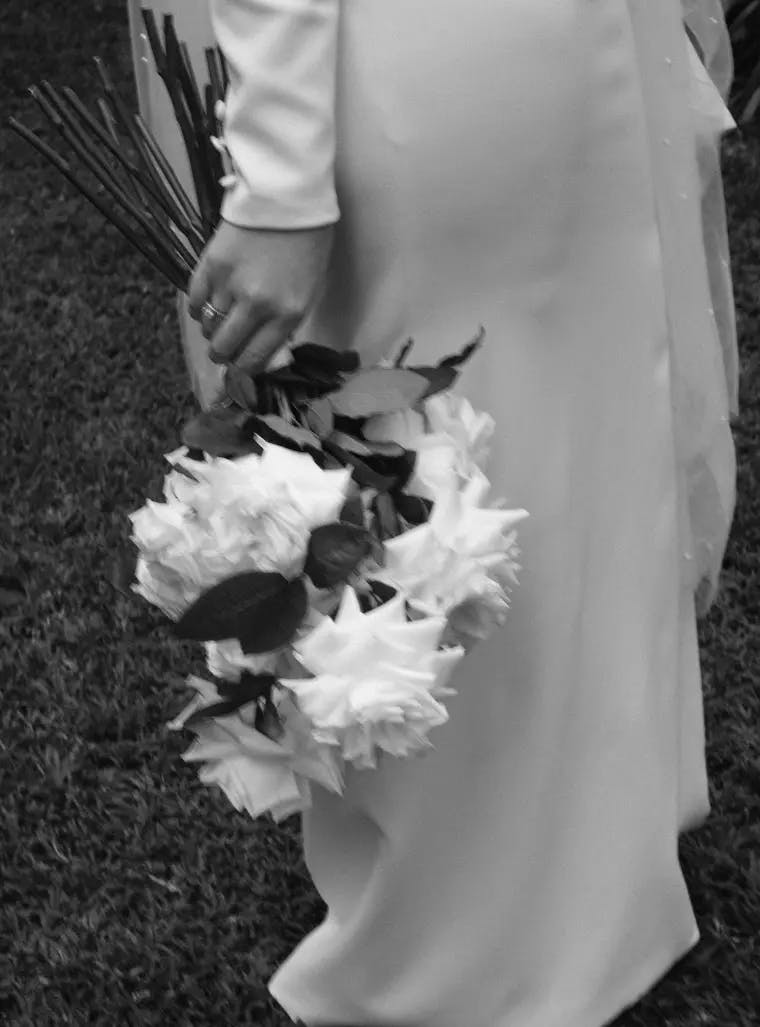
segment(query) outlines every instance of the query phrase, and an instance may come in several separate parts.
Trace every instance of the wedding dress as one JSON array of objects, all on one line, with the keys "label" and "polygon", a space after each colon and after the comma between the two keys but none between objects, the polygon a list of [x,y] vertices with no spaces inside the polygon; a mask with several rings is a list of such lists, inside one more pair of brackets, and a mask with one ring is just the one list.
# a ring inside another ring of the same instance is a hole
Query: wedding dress
[{"label": "wedding dress", "polygon": [[[386,761],[377,771],[350,771],[343,799],[315,787],[313,807],[302,816],[306,861],[329,912],[274,974],[269,989],[290,1015],[313,1027],[600,1027],[637,1000],[700,938],[678,858],[678,833],[699,824],[709,812],[695,609],[712,598],[733,508],[734,467],[729,415],[735,404],[735,345],[724,225],[702,213],[722,210],[715,141],[733,122],[683,29],[682,14],[712,28],[703,3],[651,0],[213,0],[214,28],[233,72],[225,129],[239,179],[226,198],[224,215],[237,224],[289,229],[340,219],[326,289],[298,335],[380,358],[411,335],[422,363],[454,350],[484,324],[487,342],[463,375],[462,390],[498,423],[489,473],[499,494],[532,512],[521,533],[523,569],[506,628],[468,656],[459,675],[449,723],[437,730],[434,751],[418,761]],[[169,111],[141,55],[135,32],[141,102],[163,144],[177,145]],[[177,0],[177,26],[197,58],[211,32],[202,1]]]}]

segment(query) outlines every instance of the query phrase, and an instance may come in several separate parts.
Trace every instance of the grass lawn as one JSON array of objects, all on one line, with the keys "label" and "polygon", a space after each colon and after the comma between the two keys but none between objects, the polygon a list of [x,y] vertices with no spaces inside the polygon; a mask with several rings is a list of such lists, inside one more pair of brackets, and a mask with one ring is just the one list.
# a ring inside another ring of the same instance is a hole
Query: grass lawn
[{"label": "grass lawn", "polygon": [[[15,1027],[64,1027],[68,1025],[203,1027],[220,1024],[284,1027],[287,1020],[268,999],[265,980],[323,911],[301,860],[297,820],[282,827],[236,815],[221,794],[203,788],[178,757],[187,740],[162,730],[183,700],[174,673],[197,664],[198,652],[168,639],[165,620],[141,601],[123,598],[109,583],[112,559],[127,547],[127,515],[162,478],[161,454],[176,446],[178,427],[192,406],[177,339],[171,293],[54,171],[3,130],[0,136],[0,375],[3,393],[0,414],[0,573],[21,575],[28,583],[30,602],[0,617],[0,1022]],[[760,145],[734,137],[726,146],[725,163],[743,367],[741,419],[736,429],[741,494],[720,602],[701,628],[713,812],[706,825],[680,842],[683,862],[703,941],[643,1002],[618,1020],[616,1027],[744,1027],[760,1024],[760,701],[760,526],[759,513],[760,361]],[[0,11],[0,95],[3,110],[38,124],[24,87],[44,78],[85,91],[93,79],[87,56],[105,56],[127,89],[129,68],[123,0],[5,0]]]}]

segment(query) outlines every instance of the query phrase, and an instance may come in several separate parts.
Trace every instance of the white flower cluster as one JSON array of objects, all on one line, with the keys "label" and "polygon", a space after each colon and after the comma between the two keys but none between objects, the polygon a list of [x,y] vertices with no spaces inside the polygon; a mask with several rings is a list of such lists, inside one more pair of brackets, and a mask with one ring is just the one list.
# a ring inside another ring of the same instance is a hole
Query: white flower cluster
[{"label": "white flower cluster", "polygon": [[[490,485],[483,471],[494,421],[448,391],[427,399],[422,410],[372,417],[364,424],[367,441],[395,442],[418,454],[406,491],[433,503],[429,520],[385,542],[382,566],[368,564],[350,578],[356,589],[371,589],[369,578],[393,587],[395,598],[365,610],[353,586],[337,586],[326,608],[324,595],[307,581],[309,612],[289,646],[274,653],[246,654],[237,638],[205,643],[207,665],[216,682],[240,682],[243,674],[271,674],[278,680],[271,697],[280,724],[277,737],[267,737],[255,724],[258,706],[254,700],[229,713],[193,722],[197,738],[183,758],[202,764],[201,781],[221,786],[235,807],[256,816],[268,810],[276,820],[309,806],[313,781],[340,794],[346,762],[360,769],[376,768],[379,753],[404,758],[431,748],[429,732],[449,719],[443,698],[456,694],[447,683],[467,649],[503,622],[508,606],[508,591],[519,569],[515,527],[527,512],[504,509],[488,499]],[[165,503],[149,502],[132,516],[133,539],[139,550],[136,591],[176,620],[209,587],[247,570],[277,571],[289,580],[302,574],[312,529],[337,520],[350,487],[350,470],[322,470],[310,457],[264,442],[262,455],[192,460],[184,448],[166,457],[173,466],[164,483]],[[197,695],[170,727],[178,730],[194,712],[224,699],[214,683],[191,676]],[[369,509],[372,492],[362,497]]]},{"label": "white flower cluster", "polygon": [[317,627],[293,646],[298,660],[312,676],[282,680],[281,684],[293,694],[299,708],[312,725],[315,742],[338,749],[344,759],[360,768],[375,768],[377,749],[396,757],[405,757],[430,746],[428,731],[449,719],[439,699],[455,693],[445,685],[464,652],[460,647],[439,648],[447,621],[439,616],[409,622],[405,612],[405,597],[401,594],[375,609],[363,614],[353,589],[345,588],[336,618],[324,617]]},{"label": "white flower cluster", "polygon": [[301,572],[311,530],[336,519],[345,500],[350,478],[349,470],[322,470],[309,456],[263,442],[263,455],[251,454],[238,459],[208,458],[200,462],[189,458],[184,448],[166,456],[175,469],[164,480],[165,503],[149,502],[131,516],[134,542],[139,549],[134,590],[175,620],[209,587],[245,570],[276,571],[291,579]]},{"label": "white flower cluster", "polygon": [[445,391],[425,401],[424,415],[413,411],[370,419],[364,434],[376,440],[393,440],[418,453],[414,472],[406,490],[434,502],[429,520],[385,543],[386,563],[377,578],[405,593],[413,609],[421,615],[446,617],[447,625],[446,641],[454,641],[467,648],[490,635],[496,626],[503,624],[508,608],[508,586],[517,581],[519,551],[515,526],[528,515],[523,509],[503,509],[488,500],[490,484],[482,469],[488,455],[488,447],[495,425],[489,414],[475,412],[467,399]]}]

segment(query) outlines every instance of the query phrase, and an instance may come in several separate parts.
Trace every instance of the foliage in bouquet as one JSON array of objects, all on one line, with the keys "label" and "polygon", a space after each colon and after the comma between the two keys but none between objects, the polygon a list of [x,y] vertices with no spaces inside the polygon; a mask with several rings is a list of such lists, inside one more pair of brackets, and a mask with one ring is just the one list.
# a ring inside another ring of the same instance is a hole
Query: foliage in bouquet
[{"label": "foliage in bouquet", "polygon": [[483,467],[494,422],[451,390],[461,367],[481,345],[483,330],[462,351],[434,365],[404,366],[412,345],[406,345],[395,363],[362,369],[357,355],[309,343],[294,346],[276,366],[250,379],[228,368],[226,400],[217,408],[198,414],[183,429],[183,447],[167,456],[171,469],[164,482],[164,503],[148,502],[131,517],[138,552],[135,590],[174,620],[177,635],[204,643],[210,679],[189,678],[197,696],[171,726],[192,728],[199,736],[184,758],[202,763],[201,780],[220,785],[234,804],[256,816],[267,809],[277,819],[309,804],[309,780],[340,793],[346,764],[373,769],[381,753],[406,758],[430,748],[429,732],[449,719],[445,704],[450,674],[468,649],[504,622],[519,564],[515,525],[527,514],[492,503]]}]

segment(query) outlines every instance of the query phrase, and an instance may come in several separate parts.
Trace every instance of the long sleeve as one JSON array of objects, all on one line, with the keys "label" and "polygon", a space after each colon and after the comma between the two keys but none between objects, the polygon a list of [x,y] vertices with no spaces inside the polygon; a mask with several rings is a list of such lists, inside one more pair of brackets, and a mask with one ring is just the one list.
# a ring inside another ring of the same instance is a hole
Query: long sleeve
[{"label": "long sleeve", "polygon": [[339,0],[210,0],[215,36],[229,66],[230,79],[225,120],[225,138],[238,180],[225,194],[221,214],[226,221],[246,227],[291,229],[313,227],[338,221],[339,212],[334,183],[335,129],[334,108]]}]

